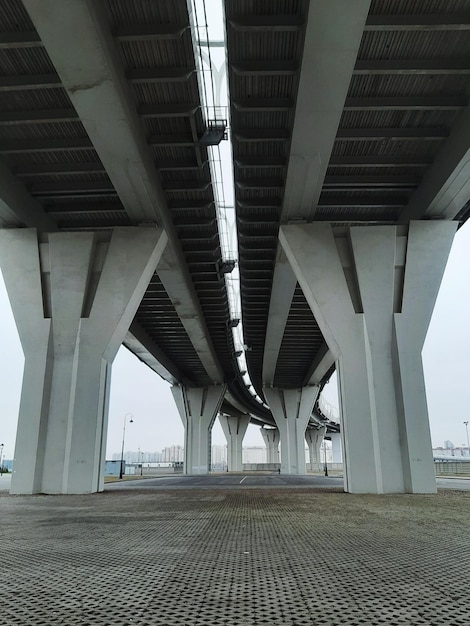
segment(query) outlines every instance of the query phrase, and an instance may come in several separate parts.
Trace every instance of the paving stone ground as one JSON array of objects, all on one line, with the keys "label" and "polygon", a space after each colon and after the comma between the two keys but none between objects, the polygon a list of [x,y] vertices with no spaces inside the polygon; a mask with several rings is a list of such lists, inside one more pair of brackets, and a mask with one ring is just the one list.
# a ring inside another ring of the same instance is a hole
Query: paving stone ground
[{"label": "paving stone ground", "polygon": [[34,626],[256,626],[423,625],[470,626],[470,492],[442,492],[435,496],[355,496],[329,490],[297,489],[245,489],[225,490],[112,491],[88,496],[0,496],[0,624]]}]

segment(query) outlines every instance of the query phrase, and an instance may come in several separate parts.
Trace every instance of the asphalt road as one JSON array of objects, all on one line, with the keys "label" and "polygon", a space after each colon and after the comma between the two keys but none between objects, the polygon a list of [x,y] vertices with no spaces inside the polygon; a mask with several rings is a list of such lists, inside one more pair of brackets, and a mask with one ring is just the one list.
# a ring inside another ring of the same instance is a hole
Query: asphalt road
[{"label": "asphalt road", "polygon": [[[127,481],[120,481],[105,484],[105,490],[124,490],[147,489],[151,490],[166,489],[211,488],[267,488],[271,487],[280,488],[331,488],[340,489],[344,486],[342,477],[332,476],[327,477],[321,476],[284,476],[276,474],[263,475],[243,474],[218,474],[207,476],[186,476],[179,474],[178,475]],[[470,478],[436,478],[438,489],[463,490],[470,490]],[[0,491],[8,491],[10,487],[11,474],[0,477]]]},{"label": "asphalt road", "polygon": [[466,490],[470,490],[470,478],[437,478],[436,481],[438,489],[443,489]]},{"label": "asphalt road", "polygon": [[[122,489],[167,489],[210,488],[267,488],[271,487],[278,488],[332,488],[339,489],[343,488],[343,478],[336,476],[327,477],[315,475],[293,476],[273,474],[266,475],[240,474],[221,474],[197,476],[185,476],[180,474],[173,476],[165,476],[140,480],[122,481],[105,484],[105,490]],[[446,478],[436,478],[438,489],[470,490],[470,479]]]},{"label": "asphalt road", "polygon": [[280,488],[284,487],[307,488],[343,488],[343,477],[305,476],[283,476],[276,473],[258,475],[242,474],[223,474],[192,476],[187,476],[179,474],[174,476],[165,476],[140,480],[121,481],[105,484],[105,490],[122,489],[153,489],[224,488],[248,488],[269,487]]}]

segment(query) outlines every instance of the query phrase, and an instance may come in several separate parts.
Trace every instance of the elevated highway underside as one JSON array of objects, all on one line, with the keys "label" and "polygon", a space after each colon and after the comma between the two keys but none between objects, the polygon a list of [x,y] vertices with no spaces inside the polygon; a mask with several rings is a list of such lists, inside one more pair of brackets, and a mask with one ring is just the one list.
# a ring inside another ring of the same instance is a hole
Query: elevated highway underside
[{"label": "elevated highway underside", "polygon": [[[228,0],[224,1],[225,39],[214,42],[204,26],[204,1],[99,0],[3,0],[0,13],[0,259],[26,356],[40,359],[25,376],[23,395],[42,378],[44,388],[36,398],[37,412],[24,397],[21,410],[34,428],[17,444],[32,450],[54,446],[47,424],[54,402],[65,453],[55,460],[67,476],[51,487],[33,477],[20,491],[75,491],[72,455],[85,445],[93,449],[88,490],[99,489],[110,365],[121,342],[171,384],[191,444],[202,449],[200,429],[209,430],[216,414],[222,412],[234,447],[249,421],[280,431],[284,472],[299,473],[300,446],[306,429],[336,434],[340,426],[326,418],[318,407],[318,393],[336,367],[339,372],[347,490],[354,491],[433,491],[429,439],[420,352],[454,232],[470,216],[470,77],[470,2],[466,0],[416,0],[411,13],[407,0],[310,1]],[[226,280],[235,265],[227,256],[221,231],[224,215],[216,190],[212,147],[231,140],[243,344],[238,346],[231,328],[237,325]],[[229,98],[227,111],[208,107],[201,61],[220,45],[225,45]],[[76,337],[86,337],[86,359],[94,350],[103,363],[96,370],[96,406],[81,402],[80,391],[90,384],[77,366]],[[74,412],[96,415],[90,431],[74,422]],[[67,383],[49,363],[62,359],[71,372]],[[74,391],[55,402],[59,382]],[[208,465],[199,455],[192,468],[196,474]],[[36,459],[30,475],[41,474],[43,461]],[[398,463],[400,479],[387,480]],[[371,481],[357,477],[370,471]]]}]

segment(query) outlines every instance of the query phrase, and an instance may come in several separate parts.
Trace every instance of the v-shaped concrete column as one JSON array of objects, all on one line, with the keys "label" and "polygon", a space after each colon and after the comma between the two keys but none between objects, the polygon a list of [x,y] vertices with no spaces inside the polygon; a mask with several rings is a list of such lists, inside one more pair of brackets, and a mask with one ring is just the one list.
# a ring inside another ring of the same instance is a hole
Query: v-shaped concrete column
[{"label": "v-shaped concrete column", "polygon": [[267,463],[279,463],[280,461],[279,449],[280,437],[280,431],[276,428],[261,428],[261,434],[265,443],[267,451]]},{"label": "v-shaped concrete column", "polygon": [[82,232],[37,234],[35,229],[0,230],[0,262],[25,356],[25,365],[15,453],[15,464],[11,493],[88,493],[102,490],[107,421],[107,402],[110,368],[168,240],[159,228],[116,228],[111,234]]},{"label": "v-shaped concrete column", "polygon": [[184,426],[185,437],[184,452],[184,474],[194,475],[207,474],[210,469],[211,441],[211,430],[223,400],[226,389],[226,385],[218,385],[202,388],[192,388],[174,384],[172,391],[178,410]]},{"label": "v-shaped concrete column", "polygon": [[332,463],[342,463],[343,461],[342,454],[342,450],[341,433],[331,433],[332,451]]},{"label": "v-shaped concrete column", "polygon": [[329,224],[290,225],[281,227],[280,240],[328,345],[337,359],[347,491],[360,493],[409,492],[432,492],[436,490],[421,357],[421,351],[457,224],[449,221],[418,221],[402,227],[389,226],[355,227],[333,230]]},{"label": "v-shaped concrete column", "polygon": [[281,443],[281,472],[285,474],[306,474],[305,451],[305,433],[308,421],[311,416],[314,404],[319,392],[319,386],[311,386],[298,389],[281,389],[265,387],[263,391],[279,430]]},{"label": "v-shaped concrete column", "polygon": [[220,415],[219,420],[225,436],[227,440],[227,451],[228,471],[243,471],[242,454],[242,447],[243,439],[246,433],[250,420],[250,416],[234,416]]},{"label": "v-shaped concrete column", "polygon": [[321,445],[324,437],[326,433],[326,426],[322,426],[318,428],[307,428],[305,435],[309,451],[309,458],[312,471],[315,466],[321,463]]}]

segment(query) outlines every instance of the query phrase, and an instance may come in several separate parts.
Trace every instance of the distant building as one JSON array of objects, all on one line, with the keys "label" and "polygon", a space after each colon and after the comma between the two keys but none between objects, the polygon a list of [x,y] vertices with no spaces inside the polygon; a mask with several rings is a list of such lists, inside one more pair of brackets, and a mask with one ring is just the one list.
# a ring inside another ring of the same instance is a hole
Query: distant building
[{"label": "distant building", "polygon": [[214,444],[216,445],[212,445],[211,452],[211,465],[212,469],[226,469],[227,465],[227,445],[220,445]]},{"label": "distant building", "polygon": [[[126,450],[124,453],[124,460],[128,465],[133,464],[141,464],[155,466],[155,464],[178,464],[180,467],[184,461],[184,447],[181,445],[173,445],[164,448],[161,452],[130,451]],[[246,464],[258,464],[267,462],[267,451],[265,446],[244,446],[242,452],[242,462]],[[214,444],[211,448],[211,468],[217,470],[225,470],[227,467],[227,445]],[[435,454],[446,455],[458,454],[460,456],[468,456],[468,449],[464,448],[455,448],[434,448]],[[321,445],[326,447],[326,459],[328,463],[332,463],[332,458],[331,441],[327,441]],[[112,460],[118,462],[121,460],[121,453],[113,453]],[[320,462],[324,462],[324,447],[321,448],[321,458]],[[306,462],[309,462],[309,455],[308,448],[306,448]],[[444,443],[453,446],[452,442],[447,441]]]},{"label": "distant building", "polygon": [[[105,466],[104,475],[107,476],[120,476],[121,462],[122,461],[113,459],[114,460],[106,460],[105,462]],[[125,467],[123,467],[124,472],[125,471]]]},{"label": "distant building", "polygon": [[174,445],[169,447],[165,447],[162,451],[162,455],[161,462],[167,463],[182,462],[184,461],[184,447],[180,445]]},{"label": "distant building", "polygon": [[448,456],[452,456],[453,450],[453,449],[442,447],[435,447],[437,448],[433,448],[433,456],[436,457]]},{"label": "distant building", "polygon": [[1,463],[3,471],[5,471],[12,472],[13,464],[13,460],[6,459],[2,459],[2,463]]},{"label": "distant building", "polygon": [[267,451],[265,446],[249,446],[243,447],[242,454],[242,462],[248,464],[263,463],[267,463]]}]

